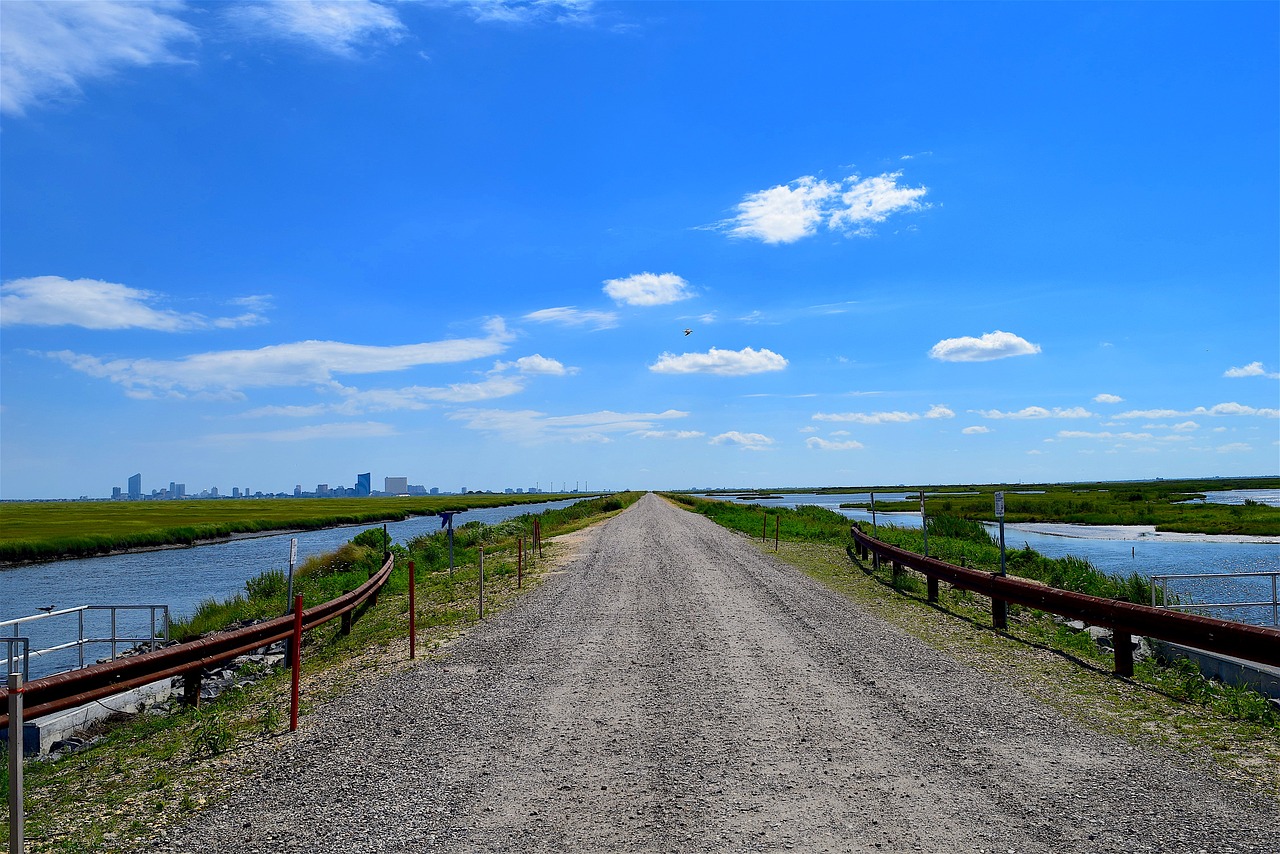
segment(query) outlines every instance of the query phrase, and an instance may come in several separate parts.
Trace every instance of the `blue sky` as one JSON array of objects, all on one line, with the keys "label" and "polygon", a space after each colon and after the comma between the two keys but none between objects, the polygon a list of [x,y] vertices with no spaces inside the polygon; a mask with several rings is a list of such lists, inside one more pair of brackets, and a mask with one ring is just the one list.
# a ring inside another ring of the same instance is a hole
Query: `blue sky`
[{"label": "blue sky", "polygon": [[0,498],[102,497],[140,471],[145,488],[282,490],[395,476],[447,490],[522,487],[656,488],[1083,480],[1280,473],[1280,6],[1274,3],[1155,4],[388,2],[0,4],[0,370]]}]

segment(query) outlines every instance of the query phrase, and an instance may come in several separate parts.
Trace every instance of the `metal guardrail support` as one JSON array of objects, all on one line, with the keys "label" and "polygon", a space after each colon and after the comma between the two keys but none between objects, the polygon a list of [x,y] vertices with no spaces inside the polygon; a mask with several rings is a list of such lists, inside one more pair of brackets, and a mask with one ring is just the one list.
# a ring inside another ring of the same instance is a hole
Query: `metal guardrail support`
[{"label": "metal guardrail support", "polygon": [[24,802],[23,771],[24,755],[23,732],[24,723],[23,706],[24,695],[23,678],[20,673],[13,672],[8,675],[7,686],[8,701],[7,706],[9,764],[8,768],[9,784],[8,800],[9,828],[9,854],[24,854]]},{"label": "metal guardrail support", "polygon": [[1280,630],[1097,597],[1048,587],[1023,579],[959,567],[886,544],[852,527],[850,533],[860,554],[889,560],[930,577],[946,581],[955,587],[986,595],[993,600],[993,619],[996,602],[1021,605],[1112,629],[1116,653],[1116,674],[1132,675],[1132,636],[1148,636],[1268,665],[1280,666]]},{"label": "metal guardrail support", "polygon": [[[29,680],[30,642],[28,637],[10,637],[0,638],[0,642],[4,642],[7,648],[6,655],[6,666],[5,673],[20,672],[24,680]],[[15,647],[21,647],[21,654],[15,653]],[[19,669],[16,662],[21,659],[21,668]]]},{"label": "metal guardrail support", "polygon": [[[33,650],[28,643],[28,659],[38,659],[50,654],[73,648],[77,650],[78,669],[85,667],[85,648],[92,644],[111,644],[111,660],[119,657],[119,644],[147,644],[152,650],[169,641],[169,609],[167,604],[141,604],[107,605],[89,604],[0,622],[0,631],[12,630],[10,637],[1,640],[17,638],[20,627],[36,622],[75,615],[77,622],[77,639],[47,647]],[[119,629],[119,613],[121,612],[145,611],[149,613],[150,631],[148,635],[121,635]],[[110,613],[110,634],[102,637],[87,636],[85,625],[86,613],[106,611]],[[29,663],[23,670],[24,679],[30,681]]]}]

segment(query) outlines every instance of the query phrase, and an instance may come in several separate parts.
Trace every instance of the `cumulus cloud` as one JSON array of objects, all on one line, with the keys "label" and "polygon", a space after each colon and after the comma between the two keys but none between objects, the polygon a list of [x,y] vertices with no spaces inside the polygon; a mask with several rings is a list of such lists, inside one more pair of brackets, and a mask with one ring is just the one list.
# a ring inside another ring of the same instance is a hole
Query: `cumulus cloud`
[{"label": "cumulus cloud", "polygon": [[737,431],[730,431],[718,435],[710,439],[709,444],[718,445],[737,445],[741,450],[754,451],[767,450],[774,442],[773,438],[757,433],[744,433]]},{"label": "cumulus cloud", "polygon": [[1123,402],[1124,398],[1113,394],[1101,393],[1092,398],[1094,402],[1112,404]]},{"label": "cumulus cloud", "polygon": [[1017,411],[983,410],[969,410],[989,419],[1034,419],[1057,418],[1086,418],[1093,417],[1093,413],[1081,407],[1076,407],[1064,409],[1056,407],[1051,410],[1040,406],[1029,406]]},{"label": "cumulus cloud", "polygon": [[1150,419],[1204,416],[1213,417],[1240,416],[1252,416],[1270,418],[1280,417],[1280,410],[1271,408],[1257,408],[1233,402],[1225,402],[1209,407],[1199,406],[1189,410],[1160,409],[1134,410],[1116,415],[1115,418],[1123,420],[1134,419]]},{"label": "cumulus cloud", "polygon": [[925,187],[912,188],[898,185],[902,172],[896,172],[865,178],[854,175],[841,181],[827,181],[808,176],[746,195],[737,206],[735,216],[714,226],[735,237],[755,239],[770,244],[791,243],[814,234],[824,225],[831,230],[861,236],[871,235],[873,225],[883,222],[893,214],[923,209],[928,206],[920,201],[927,192]]},{"label": "cumulus cloud", "polygon": [[588,326],[598,330],[612,328],[618,326],[618,317],[615,312],[591,310],[580,310],[573,306],[562,306],[538,310],[524,315],[524,320],[540,323],[552,323],[567,327]]},{"label": "cumulus cloud", "polygon": [[693,297],[688,281],[673,273],[656,274],[645,272],[624,278],[605,280],[603,290],[606,294],[617,302],[638,306],[651,306],[669,304]]},{"label": "cumulus cloud", "polygon": [[524,375],[541,375],[562,376],[576,374],[580,370],[576,367],[567,367],[557,360],[541,356],[540,354],[534,354],[530,356],[521,357],[513,362],[501,362],[495,363],[495,371],[501,371],[513,369]]},{"label": "cumulus cloud", "polygon": [[502,353],[511,337],[500,318],[486,323],[487,336],[394,346],[361,345],[330,341],[307,341],[267,346],[256,350],[215,351],[172,360],[143,358],[105,359],[64,350],[47,354],[83,373],[117,383],[134,397],[169,396],[182,397],[192,393],[234,394],[245,388],[326,385],[336,376],[398,371],[422,365],[461,362]]},{"label": "cumulus cloud", "polygon": [[228,7],[226,14],[252,33],[266,33],[319,48],[337,56],[355,57],[360,47],[383,41],[396,42],[404,35],[405,27],[391,7],[368,0],[346,0],[339,2],[324,0],[290,0],[286,2],[253,3]]},{"label": "cumulus cloud", "polygon": [[1263,363],[1256,361],[1241,367],[1233,367],[1226,370],[1222,376],[1232,378],[1255,377],[1264,377],[1272,379],[1280,378],[1280,372],[1269,372],[1265,370]]},{"label": "cumulus cloud", "polygon": [[990,433],[991,431],[989,427],[978,425],[980,426],[970,426],[962,429],[962,434],[967,435],[974,435]]},{"label": "cumulus cloud", "polygon": [[621,413],[608,410],[572,415],[552,416],[533,410],[506,410],[469,408],[453,413],[448,417],[462,422],[468,428],[524,444],[535,444],[548,441],[605,441],[611,433],[633,433],[658,429],[660,422],[687,417],[688,412],[673,410],[661,412],[637,412]]},{"label": "cumulus cloud", "polygon": [[826,440],[815,436],[809,437],[806,441],[806,446],[811,449],[827,451],[852,450],[862,449],[864,446],[856,440],[836,441]]},{"label": "cumulus cloud", "polygon": [[942,405],[933,405],[926,413],[917,413],[901,411],[886,411],[866,413],[817,413],[812,416],[812,420],[832,422],[845,422],[867,424],[908,423],[923,419],[953,418],[955,413],[947,407]]},{"label": "cumulus cloud", "polygon": [[544,23],[585,25],[593,22],[593,0],[443,0],[444,4],[465,10],[478,22],[517,25]]},{"label": "cumulus cloud", "polygon": [[650,368],[654,373],[681,374],[706,373],[721,376],[742,376],[786,369],[788,362],[784,357],[768,349],[755,350],[749,346],[739,351],[712,348],[706,353],[687,353],[680,355],[664,352]]},{"label": "cumulus cloud", "polygon": [[665,431],[646,430],[642,431],[637,431],[630,435],[635,435],[642,438],[653,439],[667,439],[684,440],[704,437],[705,433],[701,431],[685,431],[671,430]]},{"label": "cumulus cloud", "polygon": [[1082,431],[1068,431],[1064,430],[1057,433],[1058,438],[1071,439],[1091,439],[1137,441],[1150,441],[1156,439],[1153,434],[1144,432],[1140,433],[1130,432],[1117,432],[1102,431],[1098,432]]},{"label": "cumulus cloud", "polygon": [[0,112],[22,116],[28,108],[53,99],[79,96],[84,83],[111,76],[129,68],[185,62],[181,49],[198,41],[194,29],[175,15],[184,8],[179,2],[127,3],[83,2],[12,2],[3,4],[4,47],[0,54]]},{"label": "cumulus cloud", "polygon": [[1235,453],[1250,452],[1254,449],[1246,443],[1238,442],[1219,446],[1216,450],[1220,453]]},{"label": "cumulus cloud", "polygon": [[268,298],[261,296],[244,297],[234,302],[250,310],[234,317],[210,318],[198,313],[184,313],[152,306],[161,296],[153,292],[129,287],[122,284],[90,279],[69,280],[58,276],[42,276],[12,280],[0,286],[0,325],[73,326],[101,330],[140,329],[173,332],[213,328],[235,328],[266,323],[266,318],[260,313],[268,304]]},{"label": "cumulus cloud", "polygon": [[1017,356],[1033,355],[1041,352],[1040,346],[1029,342],[1017,335],[997,330],[978,337],[961,337],[945,339],[934,345],[929,352],[930,357],[941,361],[956,362],[981,362]]}]

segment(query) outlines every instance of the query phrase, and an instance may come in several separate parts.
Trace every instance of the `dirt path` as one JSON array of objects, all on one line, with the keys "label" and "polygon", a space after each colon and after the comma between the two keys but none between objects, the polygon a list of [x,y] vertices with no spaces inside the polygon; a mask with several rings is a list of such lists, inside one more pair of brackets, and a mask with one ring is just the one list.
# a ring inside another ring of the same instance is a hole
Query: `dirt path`
[{"label": "dirt path", "polygon": [[457,645],[448,657],[355,689],[345,704],[306,719],[305,727],[224,805],[213,808],[157,846],[170,851],[419,851],[917,851],[952,852],[1273,851],[1280,836],[1280,807],[1219,782],[1204,768],[1080,729],[1056,713],[906,637],[715,524],[648,495],[627,512],[589,533],[565,570]]}]

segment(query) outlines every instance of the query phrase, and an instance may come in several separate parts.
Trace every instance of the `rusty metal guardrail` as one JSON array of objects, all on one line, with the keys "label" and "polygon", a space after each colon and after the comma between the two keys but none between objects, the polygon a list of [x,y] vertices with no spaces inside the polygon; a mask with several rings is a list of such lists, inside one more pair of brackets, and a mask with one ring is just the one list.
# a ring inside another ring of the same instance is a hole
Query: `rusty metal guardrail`
[{"label": "rusty metal guardrail", "polygon": [[[217,633],[197,640],[34,680],[22,686],[24,717],[28,720],[98,700],[163,679],[181,675],[184,679],[184,700],[191,704],[198,696],[203,668],[227,662],[240,655],[291,637],[294,632],[294,615],[288,615],[233,631]],[[342,616],[344,631],[349,630],[353,611],[367,602],[376,603],[377,594],[392,573],[394,558],[389,554],[382,567],[364,584],[349,593],[303,611],[303,631],[312,629]],[[9,694],[8,688],[0,687],[0,728],[8,727],[9,715],[3,705]]]},{"label": "rusty metal guardrail", "polygon": [[925,575],[928,580],[928,598],[932,603],[938,599],[937,583],[940,579],[954,586],[990,597],[993,605],[993,623],[1000,629],[1005,603],[1014,603],[1112,629],[1115,654],[1115,673],[1127,677],[1133,675],[1132,637],[1136,635],[1156,638],[1267,665],[1280,666],[1280,631],[1203,616],[1183,613],[1057,589],[1025,579],[960,567],[889,545],[864,533],[854,525],[851,532],[859,558],[875,555],[877,560],[892,562],[895,572],[905,567]]}]

